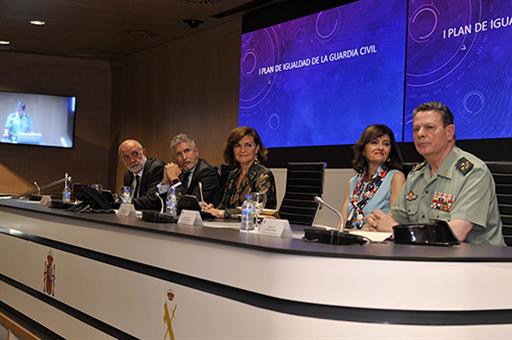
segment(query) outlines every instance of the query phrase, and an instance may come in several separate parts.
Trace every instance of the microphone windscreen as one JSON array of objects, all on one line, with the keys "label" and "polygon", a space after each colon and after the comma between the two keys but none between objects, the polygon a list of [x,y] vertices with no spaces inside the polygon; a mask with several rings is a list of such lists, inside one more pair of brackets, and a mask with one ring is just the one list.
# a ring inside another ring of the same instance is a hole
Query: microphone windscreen
[{"label": "microphone windscreen", "polygon": [[177,218],[172,216],[169,214],[157,212],[158,211],[143,210],[142,215],[142,220],[147,222],[158,223],[175,223],[177,222]]}]

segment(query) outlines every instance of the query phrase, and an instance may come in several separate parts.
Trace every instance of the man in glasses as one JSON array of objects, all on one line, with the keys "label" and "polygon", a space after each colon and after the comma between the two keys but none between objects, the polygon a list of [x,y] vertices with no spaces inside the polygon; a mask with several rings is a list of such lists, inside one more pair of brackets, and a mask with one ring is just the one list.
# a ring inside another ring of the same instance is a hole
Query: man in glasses
[{"label": "man in glasses", "polygon": [[163,180],[164,167],[164,163],[157,159],[147,158],[145,154],[146,152],[141,143],[133,139],[127,139],[121,143],[118,150],[120,158],[127,170],[123,179],[123,186],[133,186],[133,197],[132,202],[137,210],[151,209],[155,209],[160,206],[159,198],[154,194],[158,192],[157,185]]}]

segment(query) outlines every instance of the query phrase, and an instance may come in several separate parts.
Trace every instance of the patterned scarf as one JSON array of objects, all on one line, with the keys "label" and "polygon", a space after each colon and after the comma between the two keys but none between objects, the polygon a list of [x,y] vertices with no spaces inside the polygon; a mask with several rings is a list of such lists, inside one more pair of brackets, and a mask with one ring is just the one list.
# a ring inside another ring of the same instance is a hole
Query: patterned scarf
[{"label": "patterned scarf", "polygon": [[366,205],[378,190],[389,170],[389,168],[383,163],[377,170],[370,180],[366,180],[368,170],[366,169],[360,174],[358,176],[356,184],[350,198],[350,204],[352,205],[353,209],[348,219],[347,225],[354,228],[361,229],[363,225],[363,216],[364,218],[363,210]]}]

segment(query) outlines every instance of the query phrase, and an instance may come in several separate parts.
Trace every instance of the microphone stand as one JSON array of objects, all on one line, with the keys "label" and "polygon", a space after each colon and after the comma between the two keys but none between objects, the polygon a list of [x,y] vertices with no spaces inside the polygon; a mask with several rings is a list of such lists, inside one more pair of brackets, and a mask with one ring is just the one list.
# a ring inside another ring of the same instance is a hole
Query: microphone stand
[{"label": "microphone stand", "polygon": [[39,197],[41,194],[41,188],[39,186],[37,181],[35,180],[34,179],[33,183],[36,188],[37,188],[37,193]]},{"label": "microphone stand", "polygon": [[303,239],[307,241],[339,245],[347,245],[356,244],[363,245],[369,240],[359,235],[353,235],[348,232],[343,231],[343,217],[339,211],[330,205],[325,202],[321,197],[315,195],[314,200],[321,205],[326,207],[330,210],[336,213],[338,217],[337,228],[336,230],[327,230],[311,227],[313,228],[304,228],[304,235]]},{"label": "microphone stand", "polygon": [[37,190],[32,189],[22,193],[14,197],[21,198],[22,198],[35,193],[36,191],[39,194],[49,189],[56,188],[54,187],[60,186],[65,182],[65,178],[62,178],[55,181],[41,187],[37,186],[36,185]]},{"label": "microphone stand", "polygon": [[328,208],[328,209],[332,211],[336,214],[338,218],[337,225],[337,230],[342,231],[343,231],[344,227],[344,221],[343,217],[339,211],[335,208],[324,201],[321,197],[315,195],[314,200],[322,206],[324,206]]},{"label": "microphone stand", "polygon": [[161,204],[160,214],[162,214],[164,211],[164,203],[159,193],[157,192],[155,192],[155,196],[158,197],[159,200]]}]

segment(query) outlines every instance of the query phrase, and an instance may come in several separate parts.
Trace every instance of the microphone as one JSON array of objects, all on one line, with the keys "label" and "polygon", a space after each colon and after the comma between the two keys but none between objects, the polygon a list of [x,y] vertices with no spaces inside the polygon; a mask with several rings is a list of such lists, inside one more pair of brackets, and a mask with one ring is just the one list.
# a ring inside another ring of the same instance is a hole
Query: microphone
[{"label": "microphone", "polygon": [[341,231],[343,228],[344,221],[342,216],[340,212],[335,208],[324,201],[321,197],[315,195],[314,200],[321,205],[326,207],[330,210],[332,211],[338,216],[337,229]]},{"label": "microphone", "polygon": [[142,220],[146,222],[159,223],[176,223],[178,219],[177,217],[174,217],[170,215],[170,214],[163,211],[165,206],[163,201],[159,194],[156,192],[155,194],[159,199],[161,203],[161,208],[160,212],[148,210],[143,210],[142,213]]},{"label": "microphone", "polygon": [[350,234],[349,232],[343,230],[343,218],[340,212],[336,209],[330,205],[325,202],[321,197],[315,195],[314,200],[318,203],[326,207],[336,213],[338,217],[337,230],[325,230],[313,227],[308,227],[304,228],[304,235],[303,240],[307,241],[338,245],[348,245],[357,244],[362,245],[368,242],[369,240],[362,236]]},{"label": "microphone", "polygon": [[204,199],[202,186],[202,182],[197,183],[199,184],[200,193],[201,201],[204,202],[205,202]]},{"label": "microphone", "polygon": [[160,213],[163,213],[164,209],[164,203],[161,197],[158,192],[155,192],[155,196],[158,197],[159,201],[160,201],[161,205]]},{"label": "microphone", "polygon": [[34,180],[33,182],[34,186],[38,189],[37,190],[39,196],[41,192],[41,189],[38,184],[36,180]]}]

